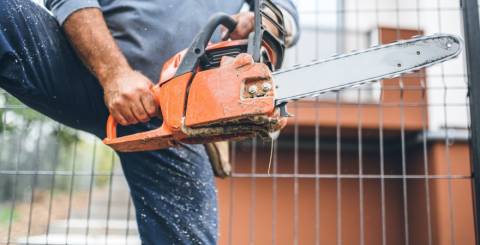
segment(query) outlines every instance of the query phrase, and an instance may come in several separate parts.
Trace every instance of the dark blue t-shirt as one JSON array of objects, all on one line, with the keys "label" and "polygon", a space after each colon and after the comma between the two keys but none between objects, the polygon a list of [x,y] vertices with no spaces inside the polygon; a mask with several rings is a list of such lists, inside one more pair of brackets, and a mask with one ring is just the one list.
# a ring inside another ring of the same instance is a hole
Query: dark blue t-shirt
[{"label": "dark blue t-shirt", "polygon": [[[220,12],[231,14],[237,13],[242,7],[245,2],[244,0],[46,0],[45,5],[51,11],[61,24],[74,12],[83,8],[93,7],[101,9],[112,34],[133,68],[140,71],[155,82],[157,82],[164,62],[179,51],[187,48],[197,33],[206,23],[211,15]],[[292,0],[275,0],[278,4],[295,18],[297,18],[297,12]]]}]

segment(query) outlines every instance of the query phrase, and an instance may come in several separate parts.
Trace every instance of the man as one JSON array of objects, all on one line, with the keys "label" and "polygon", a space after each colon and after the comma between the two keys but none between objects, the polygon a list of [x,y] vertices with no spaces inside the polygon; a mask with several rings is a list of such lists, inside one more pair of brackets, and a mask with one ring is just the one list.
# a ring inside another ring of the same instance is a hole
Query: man
[{"label": "man", "polygon": [[[237,13],[244,4],[243,0],[212,0],[208,1],[192,0],[152,0],[148,1],[126,0],[46,0],[45,4],[53,16],[40,6],[28,0],[1,0],[0,5],[0,86],[29,106],[54,119],[69,126],[92,133],[104,139],[106,119],[110,113],[123,126],[119,127],[119,134],[127,134],[159,127],[158,109],[149,90],[153,83],[158,81],[160,71],[165,60],[189,45],[195,35],[206,23],[210,15],[219,12],[232,13],[239,23],[231,38],[244,38],[253,29],[253,16],[251,12]],[[136,210],[139,233],[144,244],[215,244],[217,239],[217,217],[216,196],[213,176],[203,145],[189,145],[165,150],[135,153],[118,153],[129,185]],[[294,26],[298,24],[296,8],[291,0],[277,0],[278,4],[293,21]]]}]

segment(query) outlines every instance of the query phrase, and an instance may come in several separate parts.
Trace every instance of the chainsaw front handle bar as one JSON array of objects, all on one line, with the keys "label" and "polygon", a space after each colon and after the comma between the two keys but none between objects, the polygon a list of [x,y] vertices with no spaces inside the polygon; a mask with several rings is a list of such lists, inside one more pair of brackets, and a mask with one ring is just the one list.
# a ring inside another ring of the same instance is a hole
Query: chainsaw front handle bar
[{"label": "chainsaw front handle bar", "polygon": [[205,52],[207,46],[213,35],[215,30],[221,25],[225,26],[228,30],[229,34],[233,32],[236,29],[237,23],[232,17],[224,13],[217,13],[211,17],[207,25],[198,33],[190,46],[187,51],[175,75],[176,76],[180,76],[186,73],[195,72],[198,65],[199,61],[206,59]]}]

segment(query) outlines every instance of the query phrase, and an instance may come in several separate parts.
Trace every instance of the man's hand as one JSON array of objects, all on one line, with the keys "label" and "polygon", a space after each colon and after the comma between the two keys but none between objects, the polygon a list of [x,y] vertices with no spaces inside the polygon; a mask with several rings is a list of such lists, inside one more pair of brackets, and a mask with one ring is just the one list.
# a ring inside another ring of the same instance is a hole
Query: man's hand
[{"label": "man's hand", "polygon": [[[238,24],[235,30],[230,35],[231,40],[246,39],[250,33],[254,30],[255,22],[254,12],[241,12],[232,16],[232,18],[236,20]],[[271,22],[263,18],[263,25],[265,29],[269,31],[274,35],[279,35],[278,30]],[[223,31],[222,39],[226,39],[227,31],[225,28]],[[266,13],[273,18],[275,18],[273,13]]]},{"label": "man's hand", "polygon": [[105,98],[105,103],[115,120],[122,125],[129,125],[147,121],[152,117],[156,116],[158,107],[155,102],[153,95],[150,89],[153,86],[151,81],[140,73],[132,69],[118,47],[108,29],[102,14],[100,10],[95,8],[87,8],[78,11],[69,16],[63,26],[67,36],[81,59],[98,79],[104,90]]},{"label": "man's hand", "polygon": [[[252,12],[241,12],[239,13],[234,15],[231,17],[237,21],[237,26],[235,30],[231,33],[230,34],[230,38],[233,40],[243,39],[247,38],[249,34],[253,31],[255,25],[254,24],[254,13]],[[227,34],[227,30],[225,29],[224,29],[223,33],[223,37],[225,40]]]},{"label": "man's hand", "polygon": [[131,70],[112,76],[108,81],[104,82],[104,88],[105,102],[115,120],[122,125],[126,125],[135,124],[141,122],[146,122],[151,118],[157,116],[157,108],[151,89],[153,85],[149,79],[140,73],[132,70]]}]

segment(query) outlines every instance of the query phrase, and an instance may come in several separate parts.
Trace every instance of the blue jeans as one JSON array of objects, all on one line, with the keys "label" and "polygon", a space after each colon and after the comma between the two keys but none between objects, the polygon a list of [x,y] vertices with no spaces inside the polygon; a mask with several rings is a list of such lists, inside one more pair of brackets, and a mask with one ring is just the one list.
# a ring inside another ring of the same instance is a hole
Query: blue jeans
[{"label": "blue jeans", "polygon": [[[100,138],[105,137],[105,127],[108,111],[103,100],[103,91],[95,77],[91,75],[78,58],[54,18],[41,7],[28,0],[1,0],[0,5],[0,87],[30,107],[55,120],[74,128],[91,133]],[[139,231],[143,244],[215,244],[217,239],[217,207],[214,177],[204,147],[199,145],[192,145],[156,151],[132,153],[118,153],[131,193],[137,216]],[[128,134],[158,127],[161,122],[157,121],[145,124],[127,127],[119,127],[119,135]]]}]

